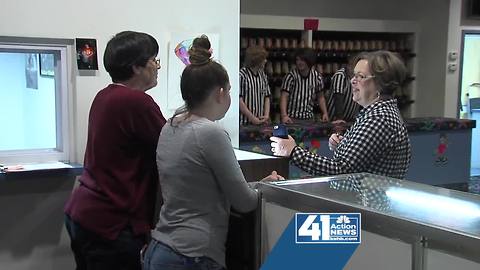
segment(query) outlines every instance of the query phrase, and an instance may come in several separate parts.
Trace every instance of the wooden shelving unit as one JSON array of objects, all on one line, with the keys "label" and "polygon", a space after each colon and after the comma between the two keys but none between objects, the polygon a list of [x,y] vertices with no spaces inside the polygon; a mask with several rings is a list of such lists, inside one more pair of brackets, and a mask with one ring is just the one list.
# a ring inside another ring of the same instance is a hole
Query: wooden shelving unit
[{"label": "wooden shelving unit", "polygon": [[240,28],[240,62],[242,66],[246,48],[253,45],[264,46],[269,53],[265,70],[268,77],[272,93],[272,101],[271,116],[274,121],[279,119],[279,101],[282,79],[295,65],[294,53],[297,48],[309,47],[315,50],[317,55],[315,68],[323,75],[326,89],[330,89],[330,78],[337,70],[347,65],[349,57],[363,51],[387,50],[397,53],[404,61],[409,72],[408,78],[402,89],[395,94],[402,112],[407,115],[411,105],[414,101],[412,97],[412,83],[415,79],[414,64],[415,54],[415,33],[399,32],[369,32],[347,31],[312,31],[288,29]]}]

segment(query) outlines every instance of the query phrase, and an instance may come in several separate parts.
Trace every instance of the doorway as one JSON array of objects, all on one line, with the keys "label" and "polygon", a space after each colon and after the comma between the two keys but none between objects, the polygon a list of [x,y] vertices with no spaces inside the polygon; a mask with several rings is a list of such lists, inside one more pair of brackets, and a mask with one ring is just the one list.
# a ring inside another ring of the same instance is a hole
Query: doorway
[{"label": "doorway", "polygon": [[460,62],[461,71],[460,69],[459,109],[459,117],[463,119],[471,119],[476,120],[476,127],[472,131],[472,136],[471,175],[476,176],[480,175],[480,93],[480,31],[470,31],[466,30],[462,32],[462,50]]}]

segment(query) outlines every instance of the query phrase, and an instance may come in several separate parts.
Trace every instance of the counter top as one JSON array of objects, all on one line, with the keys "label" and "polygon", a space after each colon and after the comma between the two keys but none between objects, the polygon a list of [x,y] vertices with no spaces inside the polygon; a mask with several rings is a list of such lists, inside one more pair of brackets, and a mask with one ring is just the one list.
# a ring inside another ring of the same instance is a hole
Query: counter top
[{"label": "counter top", "polygon": [[234,147],[234,152],[236,157],[238,161],[251,160],[273,159],[277,159],[279,158],[274,156],[268,155],[266,155],[253,152],[242,150],[235,148]]},{"label": "counter top", "polygon": [[317,212],[326,209],[342,212],[360,212],[362,216],[362,229],[411,243],[425,237],[430,248],[443,250],[474,261],[480,262],[478,247],[480,246],[480,196],[476,195],[417,183],[364,173],[339,176],[286,181],[260,184],[259,188],[266,199],[289,208],[305,212]]},{"label": "counter top", "polygon": [[[437,117],[426,117],[422,118],[413,118],[405,119],[407,126],[409,132],[427,132],[443,130],[458,130],[475,128],[476,125],[475,120]],[[327,123],[315,122],[307,120],[301,120],[291,124],[287,124],[289,134],[297,140],[302,140],[309,138],[329,137],[332,133],[344,131],[352,125],[352,123],[344,123],[335,125],[331,123]],[[266,126],[256,126],[254,125],[240,126],[239,132],[240,142],[270,141],[268,140],[272,133],[273,124]]]},{"label": "counter top", "polygon": [[69,164],[58,162],[52,163],[43,163],[22,165],[23,169],[20,169],[12,171],[0,171],[0,180],[25,179],[35,177],[52,177],[66,175],[79,175],[83,172],[83,167],[79,164]]}]

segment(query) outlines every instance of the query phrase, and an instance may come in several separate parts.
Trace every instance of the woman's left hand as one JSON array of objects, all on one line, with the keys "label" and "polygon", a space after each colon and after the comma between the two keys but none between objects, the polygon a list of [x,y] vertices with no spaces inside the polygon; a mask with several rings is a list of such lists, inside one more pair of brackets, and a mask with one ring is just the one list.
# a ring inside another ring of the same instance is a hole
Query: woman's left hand
[{"label": "woman's left hand", "polygon": [[328,114],[323,114],[321,120],[321,122],[329,122],[329,119]]},{"label": "woman's left hand", "polygon": [[261,119],[259,120],[263,120],[265,122],[262,124],[270,124],[270,120],[269,116],[263,116],[259,118]]},{"label": "woman's left hand", "polygon": [[334,133],[330,136],[329,141],[329,148],[331,151],[335,151],[338,145],[344,137],[343,136],[338,134],[339,133]]},{"label": "woman's left hand", "polygon": [[282,176],[276,173],[278,172],[275,171],[271,171],[273,172],[269,175],[263,178],[261,181],[264,182],[275,181],[284,180],[286,179]]},{"label": "woman's left hand", "polygon": [[277,137],[270,137],[271,142],[272,141],[271,145],[272,149],[271,149],[275,156],[280,156],[289,157],[294,148],[295,148],[296,144],[295,140],[289,135],[288,134],[288,139],[284,139]]}]

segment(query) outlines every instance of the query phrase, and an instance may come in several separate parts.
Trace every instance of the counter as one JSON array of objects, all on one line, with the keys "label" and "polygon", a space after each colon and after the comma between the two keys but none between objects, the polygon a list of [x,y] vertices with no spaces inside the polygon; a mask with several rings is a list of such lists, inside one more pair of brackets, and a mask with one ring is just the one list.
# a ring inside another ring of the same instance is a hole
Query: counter
[{"label": "counter", "polygon": [[283,230],[296,212],[336,212],[343,213],[354,212],[361,213],[362,233],[362,241],[347,265],[345,269],[454,269],[480,269],[480,196],[417,183],[369,174],[364,173],[328,177],[260,184],[259,189],[262,193],[262,223],[261,228],[262,254],[264,258],[274,245]]},{"label": "counter", "polygon": [[234,149],[234,152],[239,163],[240,167],[247,182],[251,182],[258,181],[270,174],[275,169],[279,175],[287,177],[289,174],[289,160],[286,158],[275,157],[270,155],[261,154],[253,152],[246,151],[238,149]]},{"label": "counter", "polygon": [[[409,133],[412,149],[412,158],[406,178],[412,181],[435,185],[447,185],[467,182],[470,175],[471,142],[472,130],[476,126],[475,120],[433,117],[426,118],[411,118],[405,120]],[[289,133],[297,142],[301,146],[307,148],[312,152],[329,157],[333,154],[328,148],[328,137],[334,132],[343,132],[350,127],[352,123],[334,125],[330,123],[321,123],[309,121],[301,121],[287,125]],[[271,148],[269,138],[272,133],[272,125],[268,126],[241,126],[239,135],[240,139],[240,149],[271,155]],[[290,178],[310,177],[295,166],[290,166]]]},{"label": "counter", "polygon": [[0,180],[15,180],[22,179],[43,178],[64,177],[68,177],[81,175],[83,168],[80,164],[68,164],[60,162],[53,162],[49,163],[42,163],[22,165],[22,169],[18,169],[13,171],[0,171]]}]

